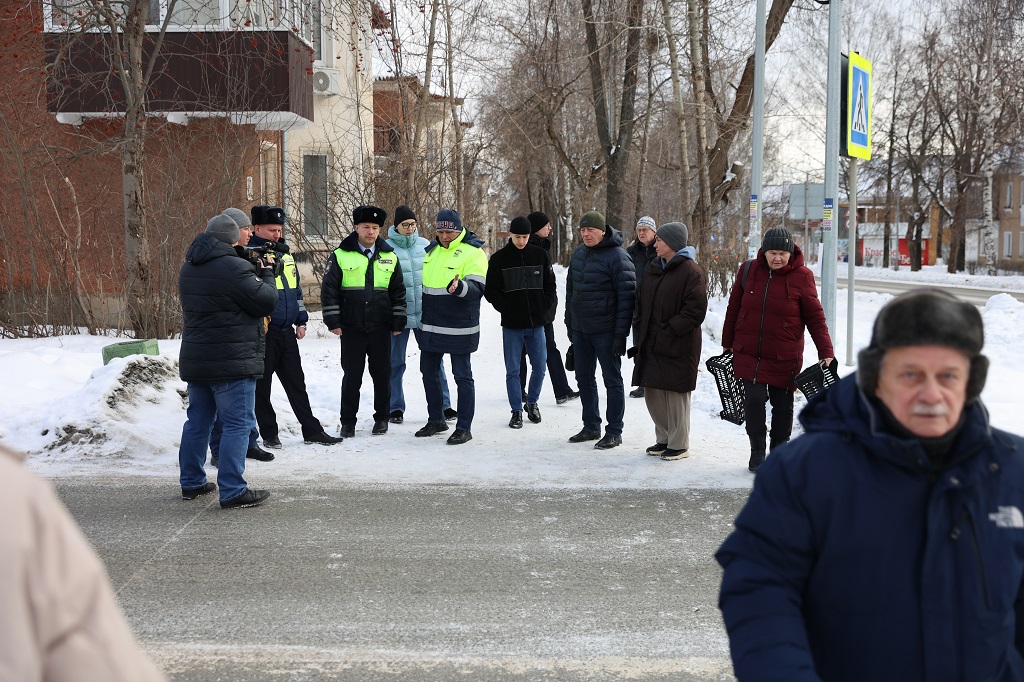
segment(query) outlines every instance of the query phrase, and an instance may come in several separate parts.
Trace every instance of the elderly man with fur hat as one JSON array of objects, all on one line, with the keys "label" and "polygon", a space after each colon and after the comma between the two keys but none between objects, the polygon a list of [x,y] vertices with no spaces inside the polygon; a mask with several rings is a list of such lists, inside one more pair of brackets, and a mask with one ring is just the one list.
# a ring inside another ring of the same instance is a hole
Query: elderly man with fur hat
[{"label": "elderly man with fur hat", "polygon": [[982,354],[984,324],[977,308],[939,290],[919,289],[900,295],[883,307],[875,321],[870,345],[859,353],[859,371],[812,398],[799,416],[806,434],[783,446],[759,469],[751,496],[715,559],[724,567],[720,602],[738,680],[902,681],[967,680],[1011,681],[1024,679],[1024,438],[993,428],[980,398],[989,363]]}]

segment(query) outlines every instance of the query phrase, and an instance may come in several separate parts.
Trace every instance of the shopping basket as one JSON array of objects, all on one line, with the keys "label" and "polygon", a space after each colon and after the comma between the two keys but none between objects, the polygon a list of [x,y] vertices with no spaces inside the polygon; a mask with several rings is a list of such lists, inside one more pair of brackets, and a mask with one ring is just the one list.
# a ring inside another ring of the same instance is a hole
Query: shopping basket
[{"label": "shopping basket", "polygon": [[823,368],[820,363],[814,363],[796,376],[795,381],[797,387],[808,399],[812,396],[827,389],[839,380],[836,370],[838,362],[833,358],[831,362]]},{"label": "shopping basket", "polygon": [[745,420],[743,384],[735,376],[733,370],[733,353],[728,353],[709,358],[706,362],[706,366],[710,373],[714,376],[724,410],[719,413],[720,418],[741,426]]}]

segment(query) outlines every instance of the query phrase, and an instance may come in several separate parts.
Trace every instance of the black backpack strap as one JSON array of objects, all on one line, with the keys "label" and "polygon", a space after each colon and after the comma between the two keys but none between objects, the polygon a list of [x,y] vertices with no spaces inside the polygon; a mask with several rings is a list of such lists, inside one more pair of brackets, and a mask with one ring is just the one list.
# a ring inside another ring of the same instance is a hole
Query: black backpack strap
[{"label": "black backpack strap", "polygon": [[741,286],[744,291],[749,271],[754,260],[752,259],[745,262],[742,268],[741,282]]}]

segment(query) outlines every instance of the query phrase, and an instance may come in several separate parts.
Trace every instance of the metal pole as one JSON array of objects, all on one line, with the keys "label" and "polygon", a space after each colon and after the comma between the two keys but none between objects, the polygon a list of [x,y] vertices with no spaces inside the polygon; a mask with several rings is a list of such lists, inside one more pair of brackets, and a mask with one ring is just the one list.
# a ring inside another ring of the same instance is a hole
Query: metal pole
[{"label": "metal pole", "polygon": [[823,242],[821,272],[821,297],[830,337],[836,339],[836,231],[834,227],[838,192],[840,113],[840,72],[841,56],[840,52],[842,0],[831,0],[829,6],[829,30],[827,68],[827,94],[826,139],[823,218],[822,222]]},{"label": "metal pole", "polygon": [[805,259],[809,259],[810,255],[810,241],[808,228],[809,228],[808,216],[809,210],[809,172],[805,174],[804,195],[803,238],[804,247],[803,248]]},{"label": "metal pole", "polygon": [[848,275],[847,279],[848,291],[847,316],[847,353],[846,366],[854,366],[853,347],[854,309],[855,267],[857,248],[857,170],[858,161],[855,156],[851,159],[850,170],[850,195],[849,199],[850,207],[849,219],[848,262]]},{"label": "metal pole", "polygon": [[763,167],[764,125],[764,83],[766,40],[766,0],[757,0],[756,15],[755,74],[753,98],[752,144],[751,191],[749,219],[748,258],[755,257],[760,246],[761,234],[761,214]]}]

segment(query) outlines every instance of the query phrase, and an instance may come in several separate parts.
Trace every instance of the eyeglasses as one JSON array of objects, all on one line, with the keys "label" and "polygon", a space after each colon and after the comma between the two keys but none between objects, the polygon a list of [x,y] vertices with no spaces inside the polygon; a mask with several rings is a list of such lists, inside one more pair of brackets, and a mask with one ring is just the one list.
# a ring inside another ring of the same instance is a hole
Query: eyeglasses
[{"label": "eyeglasses", "polygon": [[408,220],[400,223],[399,226],[404,228],[413,227],[417,225],[417,221],[413,220]]}]

